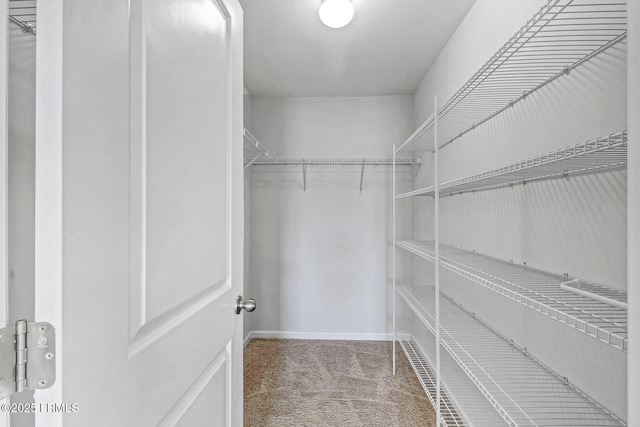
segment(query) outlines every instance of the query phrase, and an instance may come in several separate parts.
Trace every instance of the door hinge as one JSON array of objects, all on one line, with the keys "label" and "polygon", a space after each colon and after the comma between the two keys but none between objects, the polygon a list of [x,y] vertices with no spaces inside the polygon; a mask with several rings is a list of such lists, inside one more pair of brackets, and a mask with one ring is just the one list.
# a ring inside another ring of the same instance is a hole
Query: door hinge
[{"label": "door hinge", "polygon": [[14,393],[30,390],[45,389],[51,387],[55,380],[56,359],[55,354],[55,329],[49,322],[28,322],[24,320],[19,320],[13,325],[0,329],[0,399],[9,396]]}]

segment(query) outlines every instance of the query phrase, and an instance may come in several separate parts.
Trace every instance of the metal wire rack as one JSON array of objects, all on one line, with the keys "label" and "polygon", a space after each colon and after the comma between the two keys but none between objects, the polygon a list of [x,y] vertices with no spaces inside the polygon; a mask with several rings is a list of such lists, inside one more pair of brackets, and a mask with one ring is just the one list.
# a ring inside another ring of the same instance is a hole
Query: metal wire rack
[{"label": "metal wire rack", "polygon": [[[484,394],[469,377],[461,373],[458,364],[446,351],[441,354],[440,375],[442,385],[441,394],[443,402],[452,401],[454,406],[450,409],[447,405],[441,405],[441,414],[447,425],[462,425],[497,426],[508,425]],[[411,329],[398,335],[398,340],[412,363],[418,363],[414,370],[422,382],[425,374],[435,377],[433,365],[436,349],[435,330],[431,319],[421,308],[412,294],[407,290],[411,288],[398,287],[396,291],[400,298],[418,320],[418,323],[413,323]],[[432,381],[431,387],[424,388],[435,409],[435,378],[424,378],[424,382]],[[428,369],[426,372],[423,365]],[[459,420],[455,415],[459,415]]]},{"label": "metal wire rack", "polygon": [[[479,174],[443,183],[440,187],[440,195],[460,194],[471,191],[491,189],[517,184],[578,174],[603,171],[626,167],[627,163],[627,130],[561,149]],[[435,186],[429,186],[424,188],[398,195],[397,199],[415,196],[433,196],[435,192]]]},{"label": "metal wire rack", "polygon": [[[441,107],[439,114],[439,132],[440,148],[444,147],[512,106],[607,49],[626,38],[627,7],[625,1],[617,0],[550,0],[505,44]],[[406,150],[420,140],[419,148],[433,150],[433,142],[421,137],[435,124],[433,114],[397,149],[398,153]]]},{"label": "metal wire rack", "polygon": [[306,193],[307,184],[307,166],[361,166],[360,179],[360,193],[362,193],[364,180],[364,174],[365,166],[412,166],[421,162],[420,158],[413,157],[405,158],[340,158],[336,157],[328,158],[323,158],[312,157],[308,158],[287,158],[259,159],[257,158],[246,166],[247,167],[251,165],[256,166],[302,166],[303,182],[303,188]]},{"label": "metal wire rack", "polygon": [[[441,309],[441,345],[458,366],[457,376],[466,376],[472,381],[508,425],[514,426],[539,425],[570,426],[621,426],[625,424],[524,351],[443,295],[440,299]],[[435,292],[432,286],[416,287],[399,287],[398,292],[422,321],[429,331],[434,332],[435,319],[433,315],[435,303]],[[469,420],[478,425],[494,425],[481,421]],[[443,383],[449,374],[442,371]]]},{"label": "metal wire rack", "polygon": [[[425,352],[422,352],[417,344],[409,334],[398,335],[398,340],[413,369],[425,392],[433,407],[436,407],[436,379],[430,362],[427,358]],[[445,383],[442,392],[441,411],[443,422],[447,427],[451,426],[460,427],[466,424],[458,413],[454,404],[449,398],[449,392]]]},{"label": "metal wire rack", "polygon": [[[364,165],[369,166],[387,166],[393,164],[393,158],[361,158],[353,157],[349,158],[343,157],[327,158],[307,157],[305,158],[283,158],[261,159],[253,163],[254,166],[264,166],[285,165],[300,166],[304,165],[315,166],[360,166]],[[409,158],[397,158],[395,163],[398,165],[408,166],[420,164],[421,158],[411,157]]]},{"label": "metal wire rack", "polygon": [[[460,368],[457,363],[448,353],[444,352],[441,357],[440,369],[441,375],[441,410],[442,418],[448,426],[468,425],[495,426],[507,425],[502,417],[495,408],[469,377],[460,374]],[[434,407],[436,398],[436,381],[434,371],[434,361],[436,357],[436,342],[434,338],[435,332],[431,321],[426,318],[422,310],[417,306],[414,298],[403,288],[397,288],[397,293],[400,298],[418,320],[407,325],[399,326],[403,332],[399,333],[397,338],[410,361],[428,396]]]},{"label": "metal wire rack", "polygon": [[21,28],[24,33],[29,33],[35,36],[37,31],[37,13],[36,0],[9,0],[9,20],[13,23]]},{"label": "metal wire rack", "polygon": [[269,155],[267,150],[245,127],[243,131],[244,149],[245,165],[245,169],[247,168],[257,161],[261,156],[268,157]]},{"label": "metal wire rack", "polygon": [[[566,276],[549,273],[450,246],[440,245],[441,261],[442,267],[467,279],[590,336],[624,352],[628,351],[627,326],[627,311],[619,306],[605,302],[596,295],[589,295],[588,291],[578,294],[565,289],[560,285],[577,280]],[[430,261],[434,260],[435,245],[431,242],[397,241],[397,246]],[[607,287],[591,284],[603,290]],[[625,294],[621,290],[617,294]]]}]

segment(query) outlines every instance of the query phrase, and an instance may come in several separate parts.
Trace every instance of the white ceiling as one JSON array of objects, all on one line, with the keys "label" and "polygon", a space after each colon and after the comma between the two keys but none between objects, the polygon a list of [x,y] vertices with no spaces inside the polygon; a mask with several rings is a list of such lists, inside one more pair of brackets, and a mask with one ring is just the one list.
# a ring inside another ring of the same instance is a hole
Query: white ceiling
[{"label": "white ceiling", "polygon": [[318,16],[319,0],[240,0],[244,11],[244,85],[252,95],[275,96],[360,96],[408,94],[413,92],[428,69],[468,11],[475,0],[353,0],[355,15],[352,22],[342,29],[330,29],[322,24]]}]

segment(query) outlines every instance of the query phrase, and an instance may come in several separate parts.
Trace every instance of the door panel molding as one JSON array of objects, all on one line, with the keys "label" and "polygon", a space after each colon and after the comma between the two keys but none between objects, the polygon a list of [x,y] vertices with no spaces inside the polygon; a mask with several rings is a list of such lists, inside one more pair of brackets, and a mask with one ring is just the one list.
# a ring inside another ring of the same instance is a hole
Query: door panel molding
[{"label": "door panel molding", "polygon": [[144,185],[146,174],[146,144],[147,140],[146,129],[146,100],[147,96],[146,85],[146,23],[145,14],[147,0],[134,0],[129,2],[130,12],[129,28],[130,38],[130,158],[130,274],[130,336],[132,340],[146,321],[145,303],[146,285],[145,269],[146,259],[146,229],[145,225],[146,209],[145,197],[146,189]]},{"label": "door panel molding", "polygon": [[[193,315],[215,301],[231,287],[231,208],[231,169],[232,135],[228,129],[225,136],[226,147],[227,181],[225,198],[227,257],[225,278],[192,295],[186,295],[186,299],[166,308],[161,313],[150,316],[148,307],[147,218],[148,163],[147,152],[147,101],[148,97],[147,66],[147,0],[133,0],[129,3],[130,61],[130,231],[129,312],[129,358],[134,356]],[[225,40],[225,55],[229,65],[226,72],[226,127],[230,128],[232,93],[230,54],[231,16],[223,2],[219,0],[211,0],[226,23]]]},{"label": "door panel molding", "polygon": [[145,322],[134,335],[130,341],[129,346],[129,358],[133,357],[157,340],[175,328],[207,306],[225,294],[231,289],[231,281],[229,278],[216,284],[195,295],[159,316]]},{"label": "door panel molding", "polygon": [[[228,342],[224,349],[220,352],[173,406],[162,419],[158,425],[160,427],[167,427],[174,426],[178,423],[200,396],[205,388],[215,376],[219,372],[224,369],[225,373],[227,391],[231,385],[231,365],[232,361],[231,354],[231,342]],[[230,417],[230,409],[229,404],[225,404],[227,410],[224,418],[228,421]]]}]

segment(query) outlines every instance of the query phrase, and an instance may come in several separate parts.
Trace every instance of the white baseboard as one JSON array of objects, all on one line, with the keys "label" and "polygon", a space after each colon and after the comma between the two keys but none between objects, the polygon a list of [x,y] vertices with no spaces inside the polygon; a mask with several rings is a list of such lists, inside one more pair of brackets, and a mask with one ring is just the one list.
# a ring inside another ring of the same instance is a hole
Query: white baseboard
[{"label": "white baseboard", "polygon": [[296,339],[319,340],[343,340],[366,341],[393,341],[393,333],[361,333],[309,332],[281,331],[252,331],[244,338],[244,346],[246,347],[250,340],[254,338],[279,339]]},{"label": "white baseboard", "polygon": [[244,339],[243,344],[243,348],[247,348],[246,347],[253,337],[253,332],[249,332],[245,338]]}]

